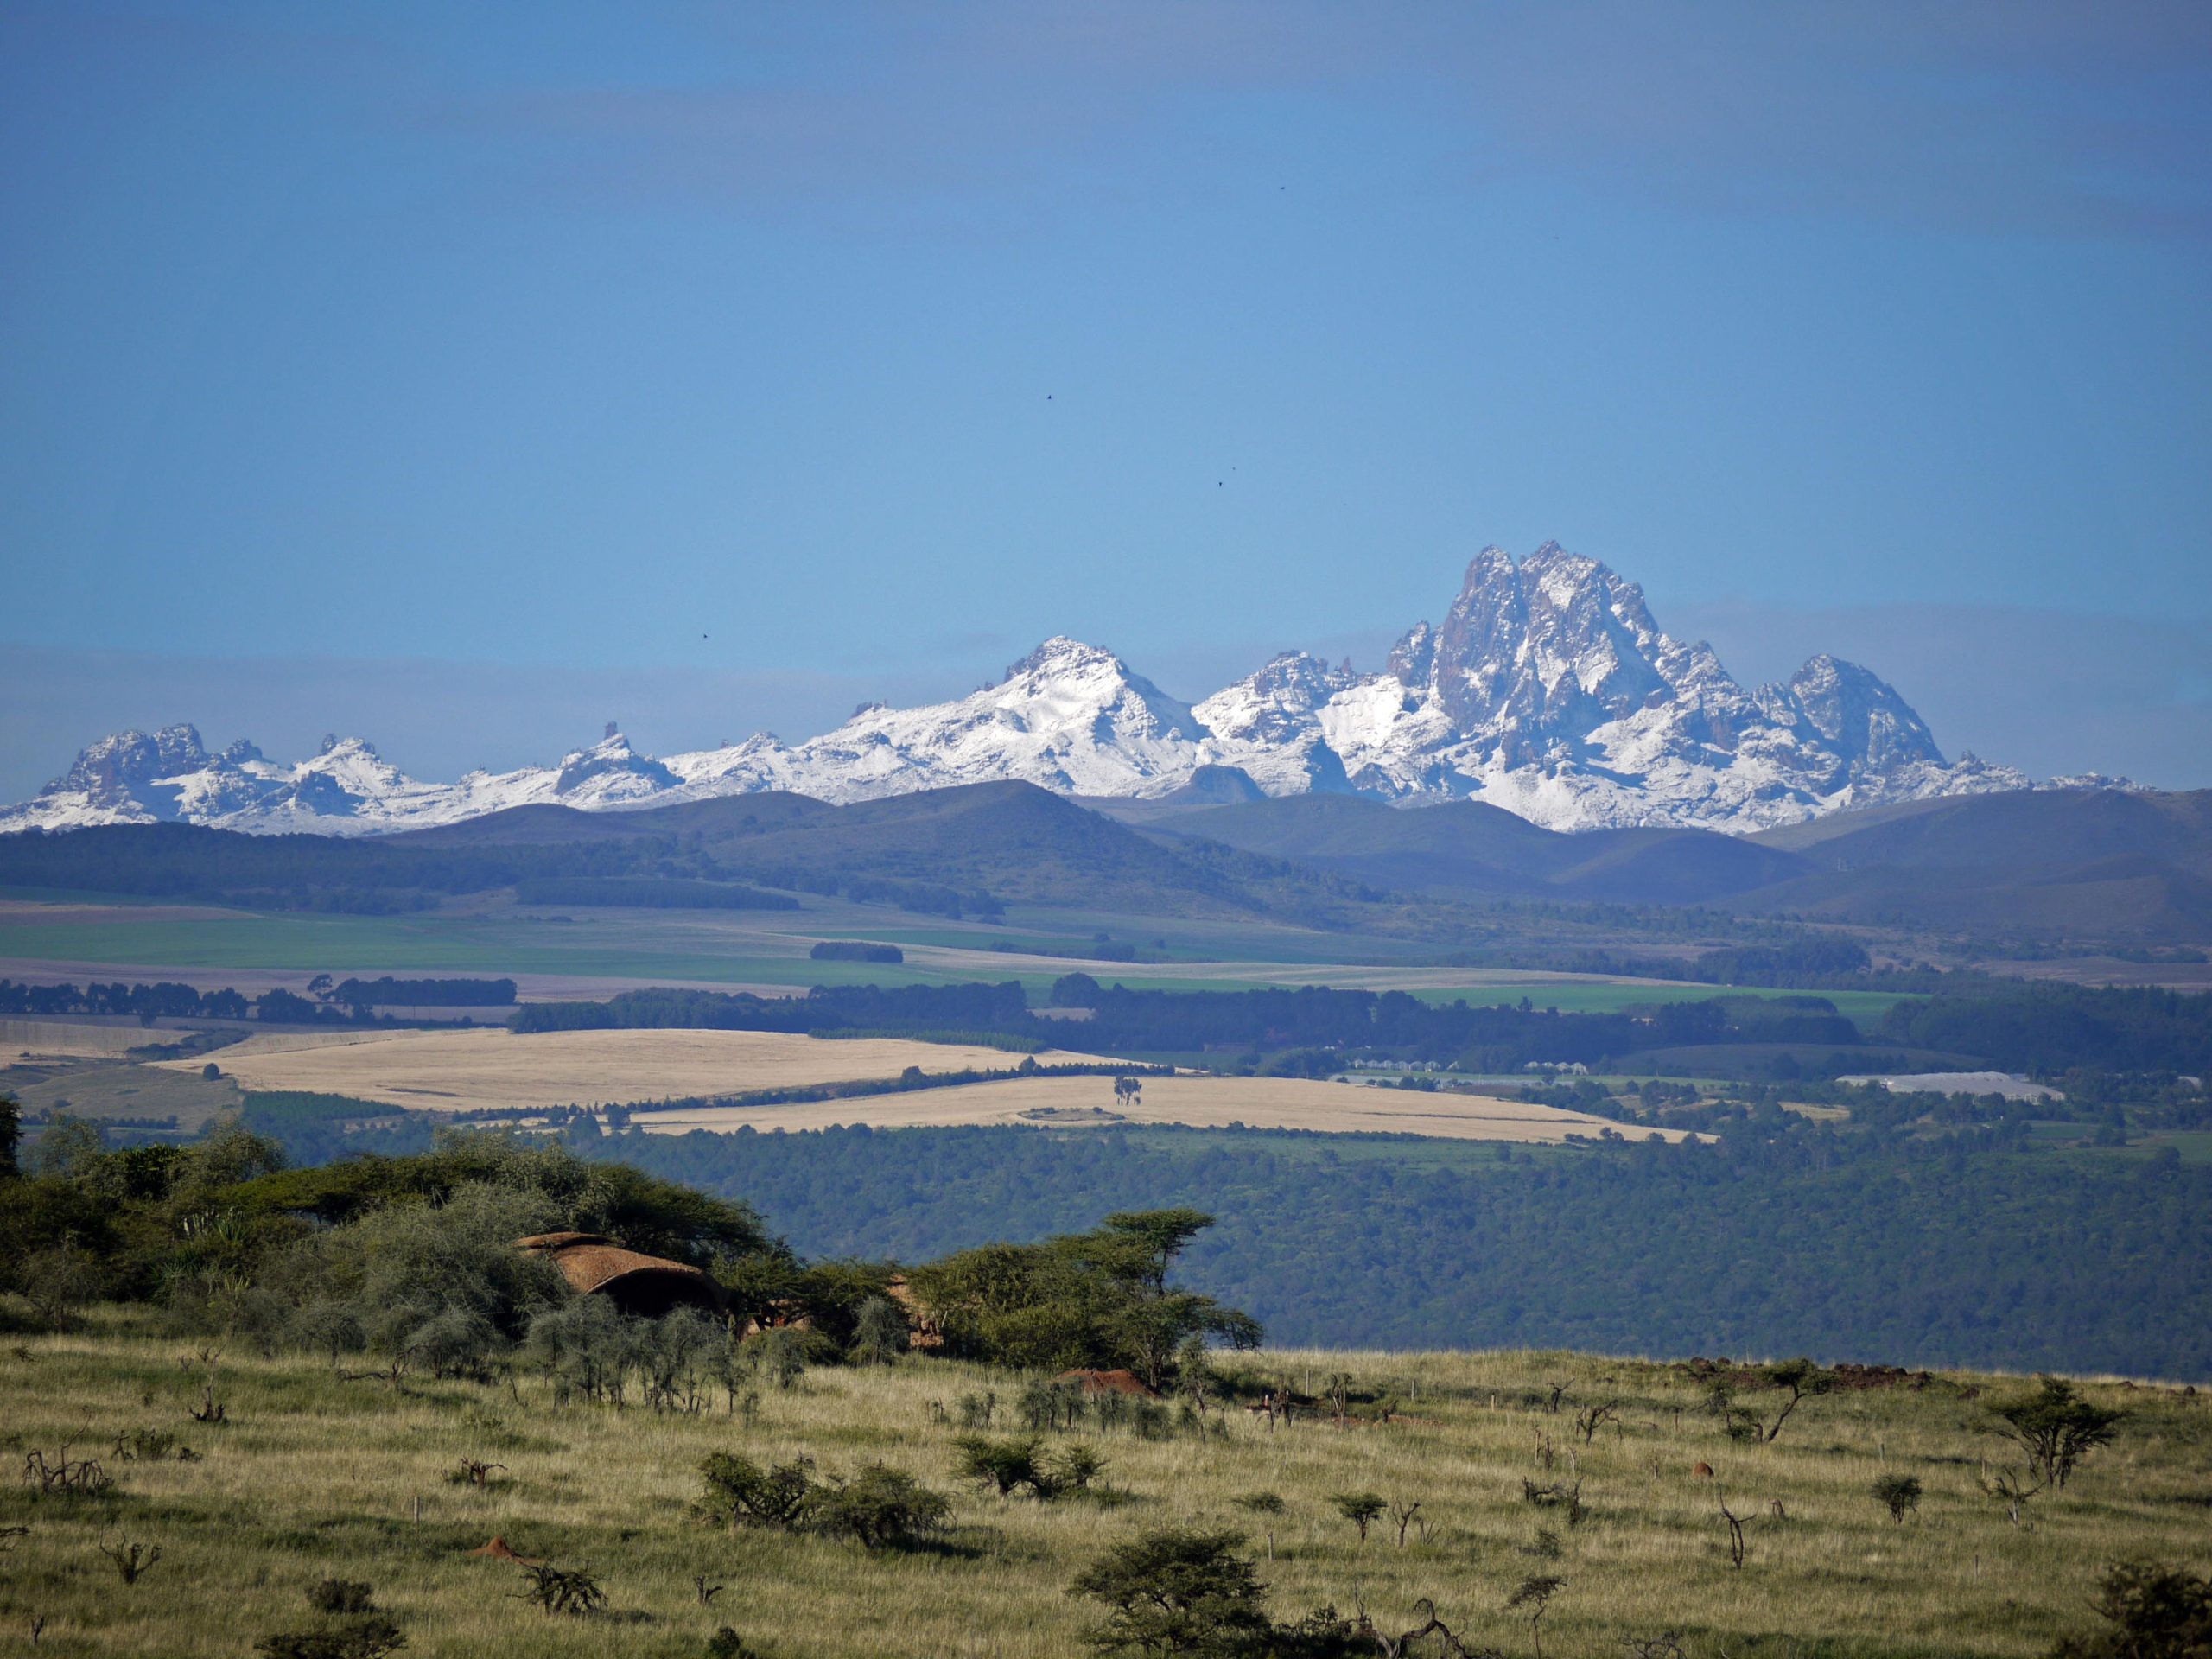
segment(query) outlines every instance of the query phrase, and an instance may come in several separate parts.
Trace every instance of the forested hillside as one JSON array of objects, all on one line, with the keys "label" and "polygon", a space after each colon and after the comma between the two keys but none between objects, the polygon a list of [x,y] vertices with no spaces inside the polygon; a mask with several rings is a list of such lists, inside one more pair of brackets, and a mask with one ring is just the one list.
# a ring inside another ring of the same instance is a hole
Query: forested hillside
[{"label": "forested hillside", "polygon": [[1626,1145],[1561,1154],[1486,1147],[1446,1154],[1423,1141],[1163,1130],[1069,1133],[993,1128],[662,1136],[632,1132],[596,1144],[594,1153],[755,1202],[805,1254],[921,1258],[1002,1236],[1042,1236],[1077,1212],[1198,1204],[1220,1217],[1185,1263],[1192,1284],[1256,1315],[1276,1342],[1386,1347],[1566,1346],[1667,1355],[1812,1352],[1824,1357],[2207,1377],[2212,1367],[2212,1168],[2167,1155],[2135,1158],[2026,1151],[2021,1136],[1991,1128],[1942,1141],[1858,1141],[1783,1114],[1787,1123],[1745,1119],[1715,1147]]}]

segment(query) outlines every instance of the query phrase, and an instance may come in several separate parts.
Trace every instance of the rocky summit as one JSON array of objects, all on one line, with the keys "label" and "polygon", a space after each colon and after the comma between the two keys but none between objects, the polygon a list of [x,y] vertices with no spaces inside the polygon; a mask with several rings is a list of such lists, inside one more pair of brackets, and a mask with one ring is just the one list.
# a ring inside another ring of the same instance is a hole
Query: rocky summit
[{"label": "rocky summit", "polygon": [[993,684],[959,700],[907,710],[868,706],[836,730],[792,746],[766,734],[715,749],[653,759],[614,734],[550,766],[429,784],[404,776],[359,739],[327,738],[314,758],[279,764],[244,741],[212,754],[189,724],[103,738],[30,802],[0,810],[0,831],[176,819],[252,831],[371,833],[441,823],[531,803],[610,810],[778,789],[842,803],[969,783],[1022,779],[1070,796],[1158,798],[1201,780],[1216,791],[1241,779],[1255,793],[1354,792],[1405,804],[1476,797],[1555,830],[1664,824],[1745,832],[1891,801],[2031,787],[2023,773],[1964,754],[1951,761],[1905,699],[1867,668],[1817,655],[1785,683],[1746,690],[1705,644],[1680,642],[1659,629],[1639,588],[1597,561],[1548,543],[1519,562],[1494,546],[1476,556],[1442,620],[1410,628],[1376,674],[1291,652],[1192,706],[1172,698],[1110,652],[1064,636],[1046,641]]}]

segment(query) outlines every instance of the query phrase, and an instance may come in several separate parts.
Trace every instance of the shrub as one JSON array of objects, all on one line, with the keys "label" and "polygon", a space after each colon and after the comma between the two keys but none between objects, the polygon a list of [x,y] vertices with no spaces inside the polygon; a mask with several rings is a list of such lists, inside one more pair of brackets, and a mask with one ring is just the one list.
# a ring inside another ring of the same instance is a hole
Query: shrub
[{"label": "shrub", "polygon": [[868,1465],[849,1480],[834,1480],[817,1492],[809,1507],[810,1524],[827,1536],[852,1538],[869,1549],[908,1546],[942,1526],[950,1513],[950,1501],[925,1487],[912,1476],[879,1463]]},{"label": "shrub", "polygon": [[2212,1651],[2212,1580],[2150,1561],[2116,1564],[2103,1575],[2093,1606],[2108,1626],[2090,1636],[2063,1638],[2053,1649],[2053,1659],[2202,1659]]},{"label": "shrub", "polygon": [[41,1320],[54,1332],[72,1330],[78,1311],[98,1298],[103,1287],[99,1264],[89,1253],[72,1246],[37,1251],[25,1257],[16,1273],[18,1287]]},{"label": "shrub", "polygon": [[1103,1474],[1106,1466],[1105,1459],[1090,1446],[1077,1444],[1066,1446],[1047,1471],[1054,1491],[1087,1491],[1093,1482]]},{"label": "shrub", "polygon": [[307,1592],[308,1603],[316,1611],[330,1616],[351,1616],[373,1611],[372,1587],[368,1582],[327,1578],[320,1581]]},{"label": "shrub", "polygon": [[255,1651],[268,1659],[378,1659],[406,1645],[406,1637],[395,1621],[374,1608],[371,1584],[328,1577],[311,1586],[305,1594],[310,1606],[325,1619],[321,1628],[307,1631],[279,1633],[264,1637],[256,1643]]},{"label": "shrub", "polygon": [[378,1613],[324,1630],[274,1634],[259,1638],[254,1651],[268,1659],[380,1659],[406,1645],[406,1636],[391,1618]]},{"label": "shrub", "polygon": [[1039,1442],[1036,1438],[994,1440],[980,1435],[963,1434],[955,1438],[958,1477],[992,1487],[1000,1496],[1007,1496],[1026,1484],[1039,1497],[1050,1496],[1050,1482],[1037,1464]]},{"label": "shrub", "polygon": [[888,1297],[874,1296],[862,1302],[855,1317],[854,1338],[849,1351],[851,1357],[860,1363],[889,1363],[907,1351],[912,1335],[906,1317]]},{"label": "shrub", "polygon": [[524,1565],[525,1586],[516,1594],[547,1613],[580,1617],[602,1610],[607,1598],[594,1576],[582,1569],[566,1569],[548,1563]]},{"label": "shrub", "polygon": [[767,1469],[739,1454],[719,1452],[710,1454],[700,1465],[705,1490],[693,1511],[702,1519],[733,1530],[743,1524],[788,1530],[800,1524],[817,1489],[810,1459],[803,1458]]},{"label": "shrub", "polygon": [[[744,1338],[741,1352],[779,1390],[795,1387],[810,1361],[821,1357],[819,1334],[797,1326],[779,1326],[758,1331]],[[835,1357],[835,1347],[830,1350],[830,1357]]]},{"label": "shrub", "polygon": [[1887,1508],[1894,1522],[1901,1522],[1907,1512],[1916,1510],[1923,1492],[1922,1484],[1916,1477],[1896,1474],[1885,1474],[1877,1478],[1871,1485],[1870,1491],[1874,1499]]}]

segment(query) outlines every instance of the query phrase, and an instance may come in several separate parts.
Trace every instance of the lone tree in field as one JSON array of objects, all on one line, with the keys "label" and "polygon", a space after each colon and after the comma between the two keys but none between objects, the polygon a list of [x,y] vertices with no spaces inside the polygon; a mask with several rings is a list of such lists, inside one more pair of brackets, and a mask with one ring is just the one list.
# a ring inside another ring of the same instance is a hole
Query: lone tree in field
[{"label": "lone tree in field", "polygon": [[1788,1396],[1770,1424],[1758,1424],[1759,1438],[1770,1444],[1777,1439],[1783,1424],[1805,1395],[1826,1393],[1833,1383],[1833,1376],[1817,1368],[1808,1357],[1798,1357],[1766,1367],[1764,1379],[1774,1387],[1788,1390]]},{"label": "lone tree in field", "polygon": [[1091,1644],[1106,1654],[1224,1656],[1263,1653],[1275,1631],[1264,1610],[1264,1592],[1252,1562],[1236,1552],[1243,1539],[1237,1532],[1171,1529],[1151,1531],[1113,1549],[1072,1580],[1076,1592],[1106,1605],[1109,1617],[1090,1635]]},{"label": "lone tree in field", "polygon": [[1549,1575],[1533,1575],[1523,1580],[1504,1603],[1503,1611],[1510,1612],[1526,1609],[1530,1623],[1536,1659],[1541,1659],[1541,1624],[1551,1600],[1565,1585],[1563,1578]]},{"label": "lone tree in field", "polygon": [[1872,1496],[1888,1509],[1895,1523],[1901,1523],[1906,1513],[1916,1510],[1923,1492],[1922,1484],[1916,1476],[1886,1474],[1877,1478],[1869,1489]]},{"label": "lone tree in field", "polygon": [[1370,1524],[1385,1511],[1387,1503],[1380,1495],[1371,1492],[1333,1494],[1332,1501],[1339,1513],[1357,1528],[1360,1542],[1366,1542]]},{"label": "lone tree in field", "polygon": [[2058,1376],[2043,1376],[2034,1394],[1993,1408],[1996,1415],[2007,1426],[2004,1432],[2023,1447],[2034,1471],[2043,1476],[2045,1483],[2064,1488],[2080,1459],[2093,1450],[2108,1444],[2126,1413],[2099,1407],[2082,1398],[2072,1382]]}]

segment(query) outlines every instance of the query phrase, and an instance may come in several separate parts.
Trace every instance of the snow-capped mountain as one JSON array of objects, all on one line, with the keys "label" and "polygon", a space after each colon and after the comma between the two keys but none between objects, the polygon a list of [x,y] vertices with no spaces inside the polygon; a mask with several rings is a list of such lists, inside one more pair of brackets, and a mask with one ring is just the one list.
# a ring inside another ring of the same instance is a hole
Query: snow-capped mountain
[{"label": "snow-capped mountain", "polygon": [[722,748],[652,759],[616,733],[551,765],[432,785],[405,777],[361,740],[329,738],[311,760],[276,764],[244,741],[211,755],[190,725],[103,738],[29,803],[0,810],[0,831],[174,819],[249,830],[361,834],[429,825],[531,803],[613,810],[778,789],[842,803],[959,784],[1020,779],[1069,795],[1156,797],[1234,768],[1270,796],[1348,790],[1408,804],[1474,795],[1554,830],[1660,824],[1751,831],[1856,805],[2031,786],[2023,773],[1966,755],[1950,762],[1904,699],[1870,671],[1822,654],[1783,684],[1745,690],[1706,645],[1681,643],[1659,630],[1637,584],[1550,543],[1519,563],[1493,546],[1476,556],[1443,622],[1411,628],[1374,675],[1288,652],[1192,707],[1170,697],[1111,653],[1063,636],[1047,641],[991,685],[956,701],[910,710],[867,706],[836,730],[791,746],[766,733]]},{"label": "snow-capped mountain", "polygon": [[1064,793],[1112,796],[1154,794],[1173,788],[1186,778],[1207,733],[1187,706],[1169,696],[1109,652],[1063,636],[1050,639],[1007,670],[1001,681],[957,701],[906,711],[871,704],[833,732],[791,747],[765,734],[722,750],[674,757],[669,764],[684,778],[683,798],[764,789],[785,789],[842,802],[976,782],[1021,779]]}]

